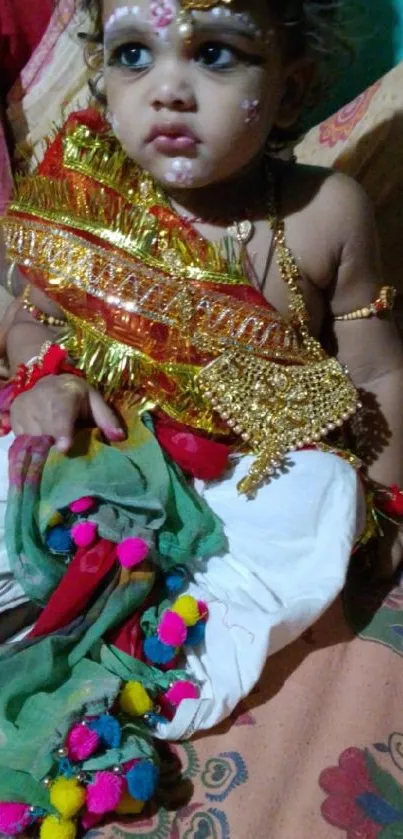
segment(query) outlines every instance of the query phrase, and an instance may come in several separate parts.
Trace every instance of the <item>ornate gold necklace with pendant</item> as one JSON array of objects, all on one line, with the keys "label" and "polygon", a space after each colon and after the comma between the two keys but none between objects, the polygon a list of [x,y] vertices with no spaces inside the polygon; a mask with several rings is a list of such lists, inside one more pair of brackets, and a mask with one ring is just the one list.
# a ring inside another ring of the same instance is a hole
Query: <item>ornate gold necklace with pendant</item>
[{"label": "ornate gold necklace with pendant", "polygon": [[253,237],[255,230],[255,225],[250,220],[246,219],[241,221],[233,223],[227,227],[227,231],[228,235],[236,239],[238,243],[242,246],[246,245],[250,242]]}]

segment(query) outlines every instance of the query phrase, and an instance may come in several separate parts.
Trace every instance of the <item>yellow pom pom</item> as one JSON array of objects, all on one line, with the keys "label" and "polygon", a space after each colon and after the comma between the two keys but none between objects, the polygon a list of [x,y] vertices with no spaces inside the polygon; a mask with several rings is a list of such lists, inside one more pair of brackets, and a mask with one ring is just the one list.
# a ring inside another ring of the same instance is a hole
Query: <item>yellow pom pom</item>
[{"label": "yellow pom pom", "polygon": [[63,523],[64,521],[62,514],[58,511],[56,511],[51,517],[48,522],[48,526],[49,528],[54,527]]},{"label": "yellow pom pom", "polygon": [[45,818],[41,826],[40,833],[40,839],[75,839],[77,830],[74,822],[69,820],[59,819],[55,815],[50,815]]},{"label": "yellow pom pom", "polygon": [[197,602],[195,598],[189,595],[181,595],[172,607],[172,611],[180,616],[188,627],[194,626],[201,618]]},{"label": "yellow pom pom", "polygon": [[132,797],[129,793],[125,792],[123,795],[119,804],[115,811],[120,815],[136,815],[140,814],[144,810],[145,802],[138,801]]},{"label": "yellow pom pom", "polygon": [[120,703],[121,707],[124,712],[133,716],[142,716],[150,712],[153,708],[153,702],[149,695],[140,682],[133,681],[129,681],[123,689],[120,695]]},{"label": "yellow pom pom", "polygon": [[65,819],[69,819],[76,815],[85,804],[86,794],[84,787],[80,785],[76,779],[69,779],[61,777],[54,782],[50,789],[50,800],[53,806]]}]

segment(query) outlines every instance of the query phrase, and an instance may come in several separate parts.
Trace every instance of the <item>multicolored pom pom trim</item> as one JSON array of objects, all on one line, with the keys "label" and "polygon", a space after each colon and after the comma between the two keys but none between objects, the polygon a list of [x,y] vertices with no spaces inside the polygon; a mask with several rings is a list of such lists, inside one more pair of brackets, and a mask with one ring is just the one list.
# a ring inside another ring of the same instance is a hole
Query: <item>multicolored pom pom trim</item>
[{"label": "multicolored pom pom trim", "polygon": [[[152,758],[142,757],[94,771],[85,770],[86,762],[106,756],[109,749],[116,751],[121,748],[124,729],[134,718],[149,728],[172,719],[181,701],[198,699],[199,687],[176,671],[171,683],[162,693],[157,686],[154,691],[135,680],[123,683],[116,703],[104,713],[92,716],[89,712],[72,724],[55,755],[53,772],[42,781],[49,794],[49,807],[47,811],[23,803],[13,802],[0,802],[0,833],[7,837],[17,837],[33,826],[39,829],[39,839],[75,839],[79,828],[88,830],[100,823],[105,815],[111,813],[136,815],[141,813],[146,805],[155,795],[159,780],[159,768]],[[170,570],[166,577],[167,598],[154,622],[150,621],[143,643],[143,653],[149,663],[164,673],[174,668],[186,648],[203,643],[208,607],[188,594],[179,595],[172,603],[170,598],[185,587],[187,578],[184,568]],[[76,549],[90,548],[99,538],[96,516],[97,500],[86,496],[71,503],[68,509],[59,512],[51,519],[46,541],[50,551],[70,558]],[[141,537],[129,537],[116,546],[116,558],[123,569],[132,569],[151,557],[149,545]]]}]

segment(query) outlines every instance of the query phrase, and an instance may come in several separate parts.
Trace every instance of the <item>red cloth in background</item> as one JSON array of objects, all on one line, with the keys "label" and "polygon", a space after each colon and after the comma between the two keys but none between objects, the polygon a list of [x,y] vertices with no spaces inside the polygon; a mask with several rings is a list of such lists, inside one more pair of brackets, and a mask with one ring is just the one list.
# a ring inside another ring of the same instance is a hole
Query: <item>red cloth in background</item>
[{"label": "red cloth in background", "polygon": [[0,87],[3,95],[9,91],[40,41],[46,30],[55,7],[56,0],[0,0]]}]

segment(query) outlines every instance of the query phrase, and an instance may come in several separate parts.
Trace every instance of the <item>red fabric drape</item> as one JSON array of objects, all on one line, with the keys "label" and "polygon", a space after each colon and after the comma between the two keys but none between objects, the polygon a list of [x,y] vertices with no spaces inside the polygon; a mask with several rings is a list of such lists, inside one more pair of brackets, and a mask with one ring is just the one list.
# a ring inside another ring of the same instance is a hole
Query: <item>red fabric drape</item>
[{"label": "red fabric drape", "polygon": [[6,94],[16,80],[40,41],[47,27],[54,9],[56,0],[0,0],[0,84],[2,93]]}]

